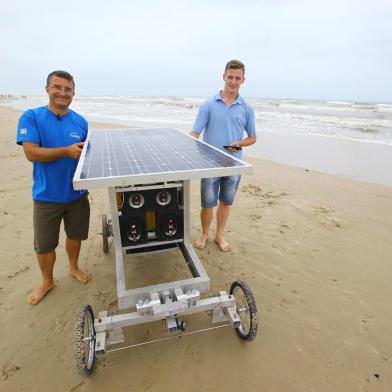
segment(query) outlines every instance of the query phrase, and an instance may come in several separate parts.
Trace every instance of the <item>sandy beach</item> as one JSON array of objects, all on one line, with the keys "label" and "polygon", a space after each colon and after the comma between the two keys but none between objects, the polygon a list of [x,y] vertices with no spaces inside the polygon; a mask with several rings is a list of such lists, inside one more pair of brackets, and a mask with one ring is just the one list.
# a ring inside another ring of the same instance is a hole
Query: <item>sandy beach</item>
[{"label": "sandy beach", "polygon": [[[117,311],[116,279],[113,247],[107,255],[102,252],[101,215],[109,212],[106,190],[91,191],[91,214],[90,237],[83,245],[79,265],[93,273],[93,279],[84,286],[68,274],[62,233],[55,266],[56,288],[37,306],[28,305],[27,296],[41,280],[32,244],[31,164],[25,159],[22,148],[15,144],[16,125],[20,112],[0,107],[0,151],[2,178],[0,189],[0,232],[2,255],[0,270],[1,371],[0,391],[174,391],[265,391],[269,392],[340,391],[390,391],[392,387],[392,283],[392,187],[368,183],[257,159],[244,158],[255,166],[253,174],[243,178],[228,226],[227,238],[233,249],[227,254],[220,252],[211,237],[205,250],[197,252],[211,280],[211,293],[229,289],[232,282],[238,279],[247,281],[255,295],[259,312],[259,333],[255,341],[244,344],[229,327],[109,354],[98,362],[96,372],[87,379],[77,374],[73,354],[73,330],[76,310],[83,303],[91,304],[96,314],[102,310]],[[187,272],[184,264],[174,264],[164,258],[147,260],[143,266],[127,264],[128,281],[142,286],[157,280],[177,279]],[[165,332],[158,322],[125,330],[128,344],[160,338]],[[191,236],[195,240],[199,233],[199,182],[194,180],[191,191]],[[212,326],[207,315],[199,314],[186,318],[190,330]],[[108,127],[94,122],[92,129]]]}]

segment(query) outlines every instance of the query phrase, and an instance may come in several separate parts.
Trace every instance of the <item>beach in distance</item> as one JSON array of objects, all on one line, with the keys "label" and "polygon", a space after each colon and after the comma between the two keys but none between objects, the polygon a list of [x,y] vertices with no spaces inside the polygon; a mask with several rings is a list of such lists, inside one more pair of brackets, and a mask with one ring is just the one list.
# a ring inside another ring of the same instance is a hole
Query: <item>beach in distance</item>
[{"label": "beach in distance", "polygon": [[[73,351],[73,331],[76,311],[82,303],[91,304],[96,315],[103,310],[118,314],[116,286],[115,253],[112,245],[106,255],[102,250],[101,215],[110,213],[106,189],[91,191],[91,219],[89,239],[83,244],[80,262],[81,267],[92,272],[94,278],[84,286],[68,275],[62,232],[55,268],[56,288],[37,306],[29,306],[26,299],[40,278],[32,243],[31,163],[26,160],[22,148],[15,143],[16,125],[22,109],[45,104],[44,97],[28,97],[10,102],[0,101],[0,153],[2,177],[0,188],[0,236],[2,255],[0,266],[0,370],[0,391],[144,391],[225,392],[250,391],[285,392],[390,391],[392,383],[392,283],[392,177],[392,105],[336,102],[270,102],[254,100],[259,141],[254,148],[244,151],[244,160],[253,164],[253,173],[243,177],[228,226],[227,239],[233,248],[227,253],[220,252],[210,237],[205,250],[196,251],[211,280],[211,293],[229,289],[232,282],[239,279],[247,282],[256,298],[259,320],[259,334],[253,342],[243,343],[229,327],[112,353],[99,360],[94,374],[88,378],[81,377],[76,370]],[[90,129],[129,127],[174,127],[189,131],[201,99],[106,97],[77,97],[72,107],[90,120]],[[131,288],[181,279],[189,274],[185,263],[163,255],[126,260],[126,280]],[[161,322],[126,328],[126,345],[157,339],[165,333]],[[193,181],[191,187],[191,238],[195,241],[200,233],[199,202],[199,181]],[[206,314],[186,316],[188,331],[212,326]],[[135,106],[135,114],[128,109]]]}]

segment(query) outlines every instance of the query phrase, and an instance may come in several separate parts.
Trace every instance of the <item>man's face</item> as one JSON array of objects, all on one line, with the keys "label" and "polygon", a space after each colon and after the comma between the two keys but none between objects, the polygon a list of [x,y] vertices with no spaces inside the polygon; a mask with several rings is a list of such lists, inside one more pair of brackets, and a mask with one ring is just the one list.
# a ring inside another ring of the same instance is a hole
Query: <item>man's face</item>
[{"label": "man's face", "polygon": [[223,76],[223,80],[225,81],[225,90],[233,94],[238,94],[240,87],[244,82],[245,78],[244,79],[243,71],[240,69],[228,69]]},{"label": "man's face", "polygon": [[65,79],[57,76],[53,76],[50,81],[48,86],[46,86],[46,90],[48,94],[50,106],[58,109],[63,110],[68,108],[72,102],[73,97],[75,93],[74,92],[74,86],[72,82]]}]

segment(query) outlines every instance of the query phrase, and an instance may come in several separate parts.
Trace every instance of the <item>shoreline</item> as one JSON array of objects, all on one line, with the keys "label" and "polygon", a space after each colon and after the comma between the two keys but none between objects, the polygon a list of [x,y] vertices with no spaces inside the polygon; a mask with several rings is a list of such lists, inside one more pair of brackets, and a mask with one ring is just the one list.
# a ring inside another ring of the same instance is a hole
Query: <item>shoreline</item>
[{"label": "shoreline", "polygon": [[[295,167],[305,170],[309,170],[347,178],[356,181],[362,181],[392,187],[392,171],[388,168],[392,167],[392,145],[374,142],[335,137],[310,134],[298,134],[267,132],[263,132],[258,135],[259,140],[256,144],[245,149],[245,159],[250,158],[272,161],[276,163]],[[88,116],[87,118],[92,128],[104,128],[108,126],[122,128],[130,127],[145,128],[168,127],[179,128],[191,132],[191,125],[187,123],[169,122],[162,123],[153,121],[149,122],[120,120],[110,122],[103,118]],[[10,110],[21,114],[21,110],[9,107],[0,106],[0,110]]]}]

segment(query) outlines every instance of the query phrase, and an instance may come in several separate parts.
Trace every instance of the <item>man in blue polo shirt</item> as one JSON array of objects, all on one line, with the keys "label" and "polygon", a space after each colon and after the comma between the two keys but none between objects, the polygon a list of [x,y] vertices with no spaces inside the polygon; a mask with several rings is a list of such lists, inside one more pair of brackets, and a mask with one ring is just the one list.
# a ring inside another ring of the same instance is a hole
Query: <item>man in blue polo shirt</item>
[{"label": "man in blue polo shirt", "polygon": [[87,239],[88,235],[90,209],[86,191],[74,191],[72,183],[73,176],[88,132],[88,124],[84,118],[69,108],[75,93],[75,84],[72,75],[64,71],[55,71],[48,75],[46,89],[49,99],[49,105],[25,111],[19,121],[17,133],[17,144],[22,145],[26,157],[33,165],[33,181],[32,194],[34,202],[33,213],[34,239],[34,246],[42,276],[42,283],[28,298],[29,303],[38,304],[50,290],[54,288],[53,270],[56,258],[55,249],[58,245],[60,225],[63,219],[66,235],[65,248],[68,255],[70,274],[85,284],[91,277],[91,274],[79,269],[78,262],[81,245],[81,240]]},{"label": "man in blue polo shirt", "polygon": [[[223,79],[225,84],[223,90],[205,102],[200,108],[193,126],[192,136],[198,138],[201,132],[204,131],[203,141],[227,152],[238,158],[242,158],[242,148],[254,144],[256,140],[255,121],[254,111],[239,94],[240,87],[244,82],[245,67],[243,63],[237,60],[231,60],[226,65]],[[216,234],[214,239],[221,251],[226,252],[230,249],[228,242],[224,239],[224,231],[240,180],[240,176],[220,177],[201,179],[201,210],[200,214],[202,227],[202,235],[197,239],[195,246],[200,249],[204,249],[208,238],[210,226],[213,218],[213,209],[218,203],[217,214],[217,225]],[[243,138],[245,130],[247,137]]]}]

